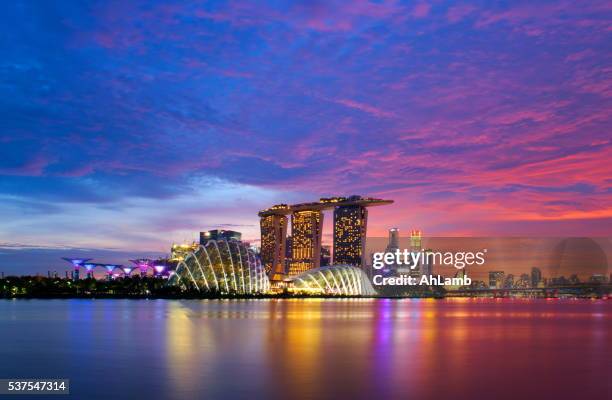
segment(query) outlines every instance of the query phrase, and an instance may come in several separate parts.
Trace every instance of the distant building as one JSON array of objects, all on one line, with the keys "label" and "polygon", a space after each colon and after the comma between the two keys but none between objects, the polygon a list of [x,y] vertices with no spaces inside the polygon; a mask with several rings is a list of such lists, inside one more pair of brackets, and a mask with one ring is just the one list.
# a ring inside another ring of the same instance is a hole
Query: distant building
[{"label": "distant building", "polygon": [[540,269],[535,267],[533,267],[531,271],[531,286],[532,288],[536,288],[539,286],[540,282],[542,279],[542,274]]},{"label": "distant building", "polygon": [[607,278],[606,275],[600,274],[593,274],[589,279],[589,283],[598,283],[603,284],[607,282]]},{"label": "distant building", "polygon": [[506,288],[513,288],[515,283],[514,280],[514,275],[512,274],[507,274],[509,275],[505,276],[503,287]]},{"label": "distant building", "polygon": [[321,267],[327,266],[331,265],[331,247],[329,246],[321,246],[321,259],[320,263]]},{"label": "distant building", "polygon": [[[388,243],[386,247],[385,252],[390,253],[395,253],[399,248],[400,232],[398,228],[390,228],[388,232]],[[395,263],[386,263],[384,272],[398,272],[399,266]],[[410,272],[407,268],[406,273]]]},{"label": "distant building", "polygon": [[502,271],[490,271],[489,274],[489,288],[494,289],[499,289],[503,287],[505,273]]},{"label": "distant building", "polygon": [[514,287],[517,288],[525,289],[531,287],[531,278],[529,274],[523,273],[522,275],[521,273],[519,280],[515,282]]},{"label": "distant building", "polygon": [[[423,261],[421,267],[421,271],[422,275],[433,275],[433,260],[431,256],[428,256],[428,254],[432,253],[432,249],[426,249],[425,252],[426,256]],[[464,269],[466,273],[467,271],[467,267],[463,268]]]},{"label": "distant building", "polygon": [[399,229],[397,228],[390,228],[389,231],[388,240],[388,244],[385,251],[388,252],[394,252],[399,249],[399,242],[400,236]]},{"label": "distant building", "polygon": [[563,276],[559,276],[561,277],[554,277],[550,279],[550,285],[553,286],[560,286],[569,284],[569,283],[568,279]]},{"label": "distant building", "polygon": [[410,240],[411,246],[411,250],[417,252],[421,250],[422,248],[422,232],[419,230],[412,230],[411,233],[411,242]]},{"label": "distant building", "polygon": [[201,232],[200,233],[200,244],[204,245],[210,240],[230,240],[241,241],[241,233],[236,231],[228,230],[222,230],[217,229]]}]

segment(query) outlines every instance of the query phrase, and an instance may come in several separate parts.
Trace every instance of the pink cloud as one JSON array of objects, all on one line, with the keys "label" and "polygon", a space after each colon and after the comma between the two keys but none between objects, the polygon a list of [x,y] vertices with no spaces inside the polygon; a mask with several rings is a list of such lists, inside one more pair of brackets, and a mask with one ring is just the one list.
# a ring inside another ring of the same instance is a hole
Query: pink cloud
[{"label": "pink cloud", "polygon": [[354,109],[370,114],[377,117],[390,118],[394,117],[393,113],[380,108],[379,108],[363,103],[348,99],[333,99],[332,102]]},{"label": "pink cloud", "polygon": [[428,16],[431,8],[431,5],[426,3],[421,2],[421,3],[416,4],[412,11],[412,16],[416,18],[423,18]]}]

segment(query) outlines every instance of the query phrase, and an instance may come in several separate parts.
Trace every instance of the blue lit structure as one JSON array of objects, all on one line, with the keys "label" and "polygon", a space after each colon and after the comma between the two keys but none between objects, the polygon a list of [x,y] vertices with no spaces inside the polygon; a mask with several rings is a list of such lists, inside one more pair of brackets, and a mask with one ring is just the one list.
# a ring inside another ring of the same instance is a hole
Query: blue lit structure
[{"label": "blue lit structure", "polygon": [[69,262],[73,265],[74,269],[73,276],[73,280],[78,280],[79,278],[80,272],[79,274],[80,269],[84,264],[85,263],[91,260],[92,259],[79,259],[62,257],[64,258],[61,258]]},{"label": "blue lit structure", "polygon": [[150,269],[154,272],[154,276],[159,278],[166,277],[172,274],[174,272],[169,270],[167,266],[160,263],[156,263],[152,260],[148,259],[138,259],[130,260],[136,267],[125,266],[120,264],[102,263],[95,263],[90,261],[93,259],[86,259],[68,258],[64,257],[63,259],[69,262],[74,266],[75,270],[73,274],[73,280],[79,280],[79,270],[84,267],[87,272],[87,278],[92,278],[96,268],[103,268],[109,280],[120,275],[127,277],[137,268],[141,276],[146,276],[148,270]]}]

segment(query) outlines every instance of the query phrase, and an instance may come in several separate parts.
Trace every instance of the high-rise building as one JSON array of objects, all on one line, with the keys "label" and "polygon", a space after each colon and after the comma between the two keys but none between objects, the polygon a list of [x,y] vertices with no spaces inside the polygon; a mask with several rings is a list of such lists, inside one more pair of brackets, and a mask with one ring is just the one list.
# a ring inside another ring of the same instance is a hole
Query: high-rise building
[{"label": "high-rise building", "polygon": [[389,237],[388,244],[386,248],[386,252],[394,252],[399,249],[399,229],[397,228],[393,228],[389,229]]},{"label": "high-rise building", "polygon": [[[399,246],[400,232],[398,228],[390,228],[388,232],[388,243],[385,249],[385,253],[395,253],[396,250],[399,250]],[[400,271],[400,267],[401,266],[394,262],[392,263],[385,263],[383,271],[385,273],[409,273],[410,269],[407,267]]]},{"label": "high-rise building", "polygon": [[292,212],[292,260],[289,269],[288,275],[293,276],[301,273],[313,268],[317,268],[320,266],[321,246],[323,222],[323,213],[319,210],[305,210]]},{"label": "high-rise building", "polygon": [[419,230],[412,230],[411,233],[411,242],[410,240],[411,246],[411,251],[417,252],[421,250],[422,248],[422,232]]},{"label": "high-rise building", "polygon": [[503,271],[490,271],[489,274],[489,287],[492,289],[499,289],[503,287],[504,281],[504,275],[505,275]]},{"label": "high-rise building", "polygon": [[272,281],[278,281],[282,280],[285,274],[285,252],[288,218],[284,215],[273,214],[261,217],[260,223],[261,231],[261,259],[264,266],[265,270],[269,275]]},{"label": "high-rise building", "polygon": [[535,267],[532,267],[531,272],[531,287],[533,288],[537,288],[539,284],[542,279],[542,274],[540,269]]},{"label": "high-rise building", "polygon": [[514,283],[514,287],[523,289],[531,287],[531,279],[529,274],[524,273],[520,275],[519,280]]},{"label": "high-rise building", "polygon": [[367,216],[366,207],[384,205],[393,203],[393,201],[356,196],[344,197],[321,198],[320,201],[292,205],[280,204],[258,212],[261,219],[262,261],[272,270],[281,258],[285,259],[286,233],[286,220],[288,215],[292,214],[291,243],[290,261],[287,269],[289,277],[320,266],[321,260],[321,248],[323,211],[339,208],[337,222],[338,230],[334,234],[334,243],[338,244],[338,248],[334,248],[334,257],[339,251],[340,259],[333,261],[362,265],[365,248],[365,235],[367,223]]},{"label": "high-rise building", "polygon": [[505,277],[503,287],[506,288],[513,288],[515,283],[514,280],[514,276],[513,274],[509,274]]},{"label": "high-rise building", "polygon": [[[410,232],[410,251],[417,253],[422,250],[422,231],[415,229]],[[411,266],[410,275],[416,278],[418,278],[424,275],[430,275],[425,273],[424,269],[425,265],[429,260],[421,260],[421,262],[413,268]]]},{"label": "high-rise building", "polygon": [[[425,249],[425,256],[421,266],[421,271],[422,275],[433,275],[433,257],[429,255],[434,252],[430,249]],[[463,269],[466,270],[466,268]]]},{"label": "high-rise building", "polygon": [[334,264],[350,265],[363,267],[365,259],[364,259],[366,239],[367,218],[368,212],[366,208],[360,205],[336,206],[334,212],[334,232],[333,236],[334,256]]},{"label": "high-rise building", "polygon": [[236,231],[228,230],[222,230],[217,229],[201,232],[200,233],[200,244],[204,245],[210,240],[230,240],[241,241],[241,233]]}]

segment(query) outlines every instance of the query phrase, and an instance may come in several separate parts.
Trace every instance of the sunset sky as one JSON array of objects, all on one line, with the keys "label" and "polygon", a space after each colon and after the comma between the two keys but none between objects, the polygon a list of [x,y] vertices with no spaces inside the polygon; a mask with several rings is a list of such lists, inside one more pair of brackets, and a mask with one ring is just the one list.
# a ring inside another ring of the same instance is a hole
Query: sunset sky
[{"label": "sunset sky", "polygon": [[493,6],[488,2],[305,1],[301,2],[156,2],[123,0],[91,2],[5,2],[0,17],[0,270],[15,261],[15,255],[37,257],[48,251],[53,260],[75,248],[144,254],[166,253],[171,242],[195,239],[198,231],[220,227],[241,231],[248,240],[259,240],[257,211],[273,204],[312,201],[324,196],[359,194],[396,200],[393,205],[371,209],[369,232],[382,237],[388,227],[419,228],[431,235],[612,236],[612,4],[608,1],[509,2]]}]

